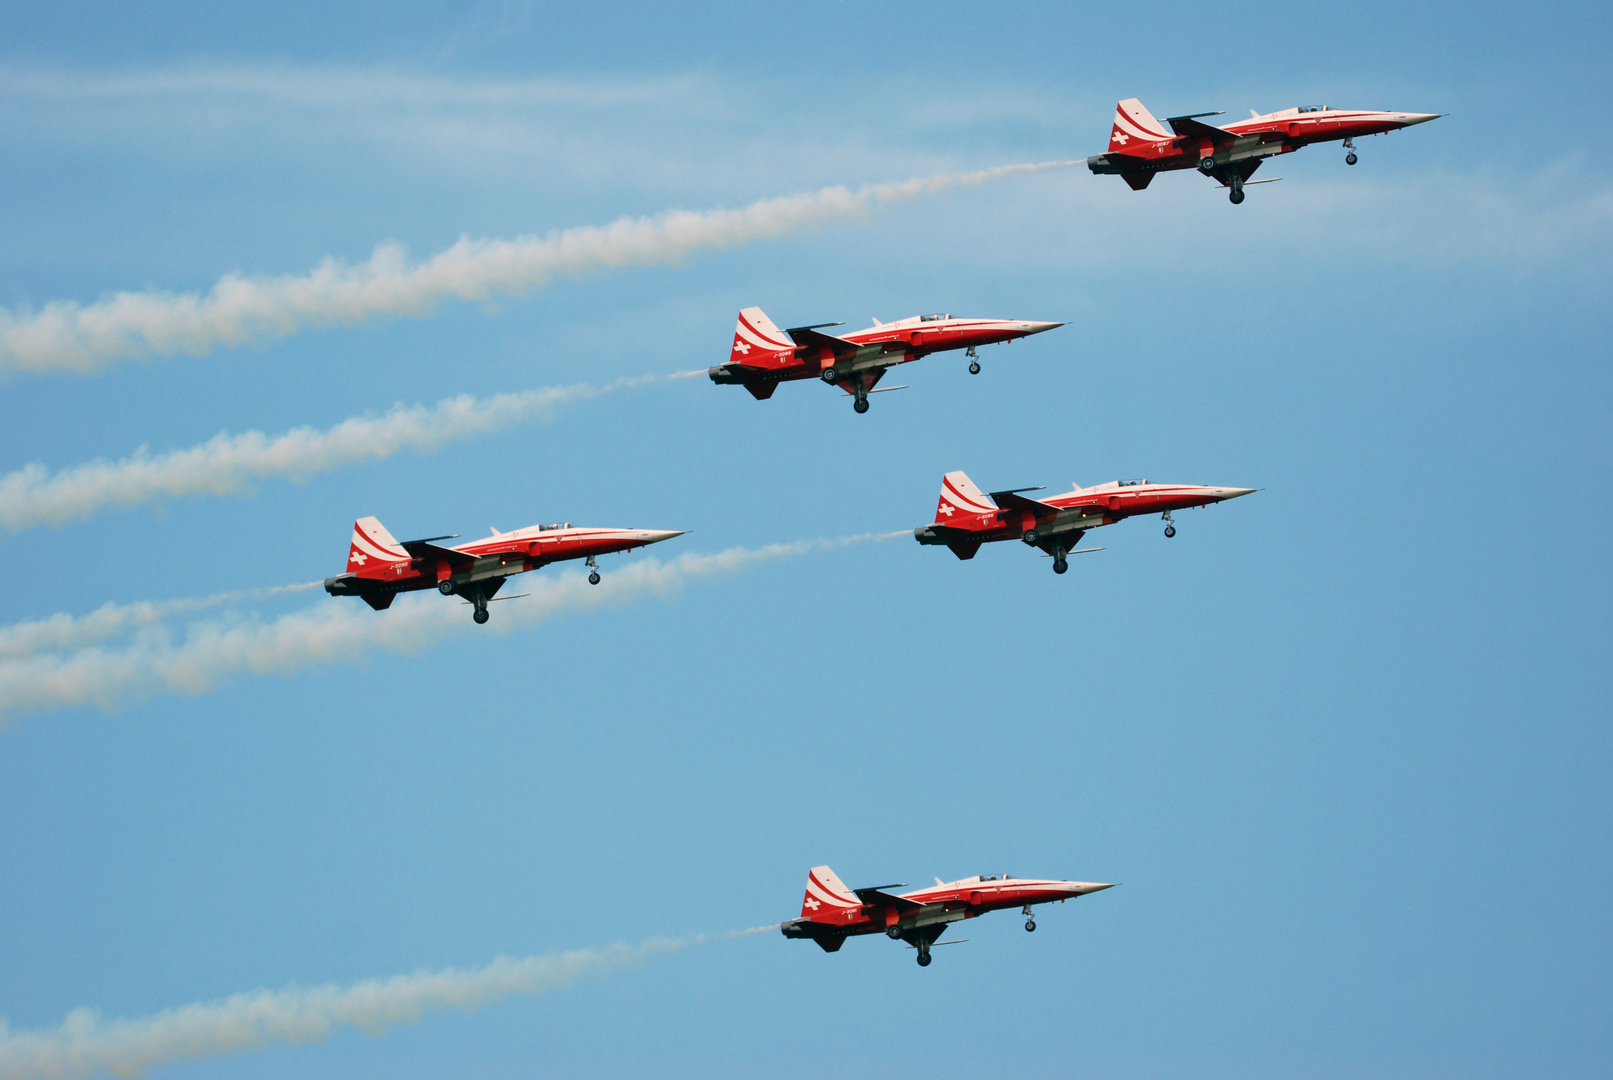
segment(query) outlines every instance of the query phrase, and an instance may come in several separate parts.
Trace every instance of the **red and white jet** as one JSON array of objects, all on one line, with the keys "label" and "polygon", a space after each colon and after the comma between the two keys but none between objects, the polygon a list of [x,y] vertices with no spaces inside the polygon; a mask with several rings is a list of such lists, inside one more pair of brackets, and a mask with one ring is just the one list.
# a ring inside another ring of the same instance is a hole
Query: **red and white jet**
[{"label": "red and white jet", "polygon": [[1328,107],[1292,108],[1264,115],[1251,110],[1251,118],[1218,128],[1201,122],[1201,117],[1222,115],[1218,112],[1166,118],[1172,132],[1167,132],[1137,98],[1118,102],[1108,152],[1085,160],[1094,174],[1119,174],[1135,191],[1146,188],[1157,172],[1196,168],[1228,189],[1231,203],[1243,202],[1243,189],[1264,158],[1290,152],[1312,143],[1343,140],[1348,165],[1356,164],[1354,138],[1397,130],[1436,119],[1440,114],[1345,110]]},{"label": "red and white jet", "polygon": [[920,315],[885,324],[876,319],[872,327],[839,337],[819,332],[840,322],[779,330],[758,306],[740,311],[729,361],[707,371],[714,384],[742,384],[758,401],[770,397],[780,382],[816,378],[838,386],[854,399],[855,412],[867,412],[868,397],[889,367],[916,360],[935,351],[965,349],[972,375],[981,372],[976,347],[1037,334],[1064,325],[1057,322],[957,318],[949,314]]},{"label": "red and white jet", "polygon": [[1085,531],[1140,514],[1162,513],[1165,537],[1173,537],[1176,531],[1171,512],[1175,510],[1212,504],[1246,495],[1257,489],[1156,484],[1144,479],[1121,480],[1084,488],[1076,485],[1071,492],[1044,500],[1025,498],[1023,492],[1041,490],[1033,487],[983,494],[964,472],[945,473],[934,523],[914,530],[919,544],[948,546],[960,560],[972,559],[982,543],[1017,539],[1054,557],[1053,570],[1060,575],[1067,571],[1066,554],[1103,550],[1099,548],[1075,549]]},{"label": "red and white jet", "polygon": [[574,527],[568,523],[543,524],[505,533],[493,528],[491,537],[452,547],[439,546],[436,542],[457,537],[449,535],[399,543],[374,516],[355,521],[346,573],[324,580],[324,588],[333,596],[359,596],[376,611],[388,608],[398,593],[435,588],[445,595],[460,595],[473,606],[475,623],[488,622],[487,605],[509,577],[557,561],[585,558],[591,585],[601,581],[596,561],[598,555],[631,550],[683,535],[677,531]]},{"label": "red and white jet", "polygon": [[1021,907],[1027,932],[1036,930],[1032,905],[1064,900],[1111,888],[1111,884],[995,876],[977,876],[944,883],[937,876],[935,885],[903,893],[889,892],[905,884],[850,890],[827,865],[811,868],[800,916],[780,925],[785,938],[811,938],[826,952],[837,952],[847,937],[883,933],[893,939],[904,940],[918,951],[917,962],[921,967],[930,964],[930,949],[951,923],[976,917],[989,911]]}]

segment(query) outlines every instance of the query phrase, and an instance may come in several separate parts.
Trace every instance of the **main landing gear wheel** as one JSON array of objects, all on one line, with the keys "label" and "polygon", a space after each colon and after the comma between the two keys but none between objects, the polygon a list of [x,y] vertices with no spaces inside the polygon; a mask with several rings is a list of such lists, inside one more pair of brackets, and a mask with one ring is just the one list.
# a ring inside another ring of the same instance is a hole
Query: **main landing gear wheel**
[{"label": "main landing gear wheel", "polygon": [[833,384],[839,381],[840,376],[834,368],[831,367],[823,370],[821,377],[826,383]]},{"label": "main landing gear wheel", "polygon": [[437,587],[440,593],[444,595],[453,595],[455,589],[453,583],[447,579],[439,582]]},{"label": "main landing gear wheel", "polygon": [[1025,924],[1025,930],[1028,932],[1034,932],[1036,928],[1036,922],[1032,919],[1028,919]]},{"label": "main landing gear wheel", "polygon": [[1211,156],[1207,156],[1200,159],[1198,166],[1199,170],[1206,175],[1211,175],[1215,172],[1216,166],[1215,159]]},{"label": "main landing gear wheel", "polygon": [[1022,540],[1026,545],[1035,546],[1038,542],[1039,538],[1037,532],[1033,529],[1025,531],[1022,536]]},{"label": "main landing gear wheel", "polygon": [[476,624],[485,624],[489,619],[489,612],[484,608],[480,608],[473,613],[473,619]]},{"label": "main landing gear wheel", "polygon": [[1233,205],[1241,204],[1245,198],[1241,185],[1233,186],[1229,194],[1229,200]]},{"label": "main landing gear wheel", "polygon": [[869,407],[869,403],[866,398],[859,397],[854,403],[854,411],[859,414],[867,413]]},{"label": "main landing gear wheel", "polygon": [[917,958],[918,965],[922,967],[927,967],[931,962],[931,957],[927,950],[920,952]]},{"label": "main landing gear wheel", "polygon": [[887,936],[894,940],[899,940],[901,936],[901,929],[897,926],[894,925],[887,928],[886,932]]},{"label": "main landing gear wheel", "polygon": [[1055,558],[1053,565],[1053,569],[1055,573],[1061,575],[1067,572],[1068,566],[1067,560],[1061,555]]},{"label": "main landing gear wheel", "polygon": [[1346,164],[1352,166],[1358,163],[1358,159],[1357,154],[1352,151],[1346,155]]}]

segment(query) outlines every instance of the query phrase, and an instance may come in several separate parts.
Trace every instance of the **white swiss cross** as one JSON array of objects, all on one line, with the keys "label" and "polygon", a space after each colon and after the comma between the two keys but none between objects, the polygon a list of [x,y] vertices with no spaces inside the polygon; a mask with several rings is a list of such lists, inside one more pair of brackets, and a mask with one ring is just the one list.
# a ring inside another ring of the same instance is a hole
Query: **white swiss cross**
[{"label": "white swiss cross", "polygon": [[752,347],[746,343],[741,339],[736,336],[734,349],[743,355],[747,355]]},{"label": "white swiss cross", "polygon": [[351,557],[351,561],[361,566],[365,564],[367,556],[361,552],[354,552]]},{"label": "white swiss cross", "polygon": [[1117,132],[1114,133],[1114,141],[1123,145],[1129,141],[1129,137],[1123,132]]},{"label": "white swiss cross", "polygon": [[953,507],[943,502],[939,508],[939,512],[945,515],[949,518],[956,512]]},{"label": "white swiss cross", "polygon": [[809,899],[804,902],[804,906],[816,911],[821,905],[821,903],[815,899]]}]

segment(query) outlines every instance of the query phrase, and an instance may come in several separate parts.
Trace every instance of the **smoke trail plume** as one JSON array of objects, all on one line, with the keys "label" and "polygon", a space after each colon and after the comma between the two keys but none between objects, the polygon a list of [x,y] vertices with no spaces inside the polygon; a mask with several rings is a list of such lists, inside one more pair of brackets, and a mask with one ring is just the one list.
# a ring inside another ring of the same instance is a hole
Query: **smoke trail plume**
[{"label": "smoke trail plume", "polygon": [[197,446],[151,456],[144,448],[118,461],[100,459],[51,473],[44,464],[34,463],[0,477],[0,530],[13,533],[42,525],[60,526],[109,506],[129,506],[188,496],[236,494],[248,489],[253,481],[265,478],[299,480],[359,463],[382,460],[405,450],[428,454],[447,443],[492,434],[510,426],[547,419],[559,406],[683,375],[678,375],[626,378],[601,386],[582,384],[476,398],[466,395],[446,399],[431,407],[398,405],[380,417],[353,417],[324,430],[303,426],[272,437],[256,431],[233,435],[224,432]]},{"label": "smoke trail plume", "polygon": [[498,618],[485,629],[471,624],[464,605],[432,593],[401,596],[388,611],[376,612],[355,601],[327,600],[267,622],[251,616],[190,623],[180,639],[159,623],[146,627],[132,643],[120,648],[89,647],[66,653],[39,654],[0,662],[0,722],[24,712],[94,703],[106,711],[161,693],[204,693],[238,673],[281,674],[333,662],[357,662],[375,650],[415,654],[455,632],[504,632],[537,624],[560,614],[628,603],[647,596],[667,596],[692,581],[741,572],[764,562],[910,534],[904,532],[778,544],[753,549],[737,547],[713,554],[685,554],[664,563],[650,556],[607,573],[599,586],[590,586],[579,572],[522,579],[531,596],[500,606]]},{"label": "smoke trail plume", "polygon": [[25,658],[45,653],[73,650],[124,636],[177,614],[185,614],[233,603],[265,599],[279,595],[318,588],[322,581],[259,589],[227,592],[204,597],[184,598],[160,602],[108,603],[88,615],[80,616],[58,613],[43,619],[20,622],[0,628],[0,660]]},{"label": "smoke trail plume", "polygon": [[513,995],[537,996],[566,988],[584,978],[602,978],[648,957],[704,941],[698,937],[650,940],[637,945],[618,944],[602,950],[581,950],[515,960],[502,957],[477,970],[448,969],[360,982],[344,987],[333,985],[236,994],[222,1001],[194,1004],[135,1019],[104,1020],[94,1009],[76,1009],[54,1030],[13,1032],[0,1020],[0,1080],[79,1078],[100,1070],[127,1077],[158,1064],[327,1040],[343,1028],[356,1028],[378,1037],[394,1025],[421,1022],[427,1015],[448,1010],[471,1011]]},{"label": "smoke trail plume", "polygon": [[682,211],[505,240],[465,238],[424,262],[411,264],[402,246],[383,243],[366,262],[351,266],[329,257],[307,274],[251,277],[227,273],[208,293],[118,292],[89,304],[56,300],[37,311],[0,309],[0,372],[95,372],[117,361],[183,352],[200,357],[218,348],[260,343],[313,328],[362,322],[377,316],[422,316],[446,297],[484,301],[495,294],[514,295],[559,275],[572,276],[621,267],[677,264],[697,251],[729,248],[786,235],[824,222],[853,218],[878,207],[953,188],[1046,169],[1068,167],[1080,162],[1047,162],[870,185],[854,190],[838,185],[810,193],[762,200],[734,210]]}]

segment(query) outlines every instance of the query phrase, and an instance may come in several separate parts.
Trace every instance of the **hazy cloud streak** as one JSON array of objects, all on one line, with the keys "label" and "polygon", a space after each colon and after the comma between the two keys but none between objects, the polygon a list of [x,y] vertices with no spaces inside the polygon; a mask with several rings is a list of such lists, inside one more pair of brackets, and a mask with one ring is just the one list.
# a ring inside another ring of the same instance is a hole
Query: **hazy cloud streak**
[{"label": "hazy cloud streak", "polygon": [[13,533],[42,525],[60,526],[108,506],[130,506],[186,496],[235,494],[249,489],[252,482],[266,477],[300,480],[347,466],[384,459],[404,450],[427,454],[450,442],[492,434],[513,425],[547,419],[558,406],[680,375],[626,378],[601,386],[582,384],[495,395],[481,400],[464,394],[429,407],[397,405],[380,417],[353,417],[324,430],[303,426],[273,437],[257,431],[234,435],[223,433],[195,447],[152,455],[144,447],[117,462],[100,459],[51,473],[45,465],[36,462],[0,477],[0,530]]},{"label": "hazy cloud streak", "polygon": [[14,1033],[0,1020],[0,1080],[36,1078],[80,1078],[101,1070],[120,1076],[134,1076],[157,1064],[326,1040],[344,1028],[356,1028],[378,1037],[394,1025],[420,1022],[429,1014],[453,1009],[469,1012],[513,995],[536,996],[568,987],[579,979],[604,977],[650,956],[704,941],[701,937],[650,940],[637,945],[618,944],[602,950],[580,950],[515,960],[500,957],[479,970],[448,969],[359,982],[346,987],[331,985],[236,994],[222,1001],[192,1004],[141,1018],[104,1020],[95,1009],[76,1009],[55,1030]]},{"label": "hazy cloud streak", "polygon": [[754,549],[738,547],[711,554],[689,553],[663,563],[651,556],[607,572],[601,585],[591,587],[581,573],[527,577],[513,584],[532,595],[498,605],[498,617],[484,628],[472,624],[466,604],[431,592],[400,597],[388,611],[378,612],[351,598],[330,599],[266,622],[251,615],[190,623],[179,638],[158,622],[143,628],[134,641],[121,648],[92,647],[0,661],[0,721],[24,712],[94,703],[106,711],[161,693],[203,694],[238,673],[281,674],[335,662],[358,663],[375,650],[417,654],[450,633],[507,631],[531,626],[561,614],[629,603],[647,596],[669,596],[691,581],[740,572],[767,561],[908,535],[904,532],[777,544]]},{"label": "hazy cloud streak", "polygon": [[957,187],[1079,163],[1048,161],[850,188],[834,186],[810,193],[762,200],[734,210],[673,211],[646,218],[623,218],[604,227],[583,227],[507,240],[465,238],[424,262],[411,264],[402,245],[380,244],[367,262],[351,266],[329,257],[308,274],[265,277],[223,276],[208,293],[119,292],[89,304],[55,300],[38,311],[0,309],[0,371],[92,373],[116,361],[185,352],[199,357],[219,348],[266,342],[307,329],[362,322],[376,316],[425,316],[445,297],[484,301],[496,294],[515,295],[560,275],[573,276],[621,267],[678,264],[694,252],[732,247],[779,237],[828,221],[851,219],[876,208]]}]

